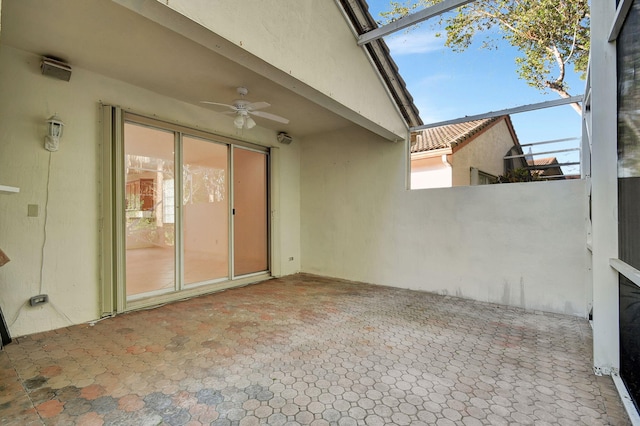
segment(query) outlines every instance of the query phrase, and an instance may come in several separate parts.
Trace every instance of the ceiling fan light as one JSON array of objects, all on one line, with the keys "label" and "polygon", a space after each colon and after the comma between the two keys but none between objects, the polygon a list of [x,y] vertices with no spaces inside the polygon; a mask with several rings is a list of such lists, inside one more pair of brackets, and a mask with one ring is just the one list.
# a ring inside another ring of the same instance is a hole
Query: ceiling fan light
[{"label": "ceiling fan light", "polygon": [[243,116],[242,115],[238,115],[234,120],[234,124],[236,128],[241,129],[242,129],[245,123],[245,120]]},{"label": "ceiling fan light", "polygon": [[246,125],[247,129],[252,129],[254,126],[255,128],[256,123],[251,117],[247,117],[246,120]]}]

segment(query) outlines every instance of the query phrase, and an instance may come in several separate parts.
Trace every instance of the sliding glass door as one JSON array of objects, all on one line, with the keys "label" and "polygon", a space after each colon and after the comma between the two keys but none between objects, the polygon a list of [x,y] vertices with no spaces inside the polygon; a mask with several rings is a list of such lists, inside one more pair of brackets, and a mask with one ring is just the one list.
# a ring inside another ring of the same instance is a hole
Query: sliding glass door
[{"label": "sliding glass door", "polygon": [[268,270],[268,229],[267,156],[264,152],[258,152],[242,148],[235,148],[233,157],[234,189],[234,276],[250,274]]},{"label": "sliding glass door", "polygon": [[181,292],[203,286],[231,281],[238,277],[269,272],[268,230],[268,152],[259,148],[238,147],[234,143],[195,131],[191,134],[179,127],[127,114],[125,118],[122,148],[122,199],[123,242],[124,278],[120,292],[128,302],[173,293],[180,297]]},{"label": "sliding glass door", "polygon": [[229,208],[228,185],[228,146],[188,136],[182,138],[183,156],[183,189],[182,193],[183,211],[183,225],[184,281],[187,286],[229,277]]},{"label": "sliding glass door", "polygon": [[175,250],[175,196],[174,133],[125,122],[124,131],[124,161],[125,179],[124,206],[126,261],[126,297],[133,297],[143,294],[158,294],[174,290],[176,285]]}]

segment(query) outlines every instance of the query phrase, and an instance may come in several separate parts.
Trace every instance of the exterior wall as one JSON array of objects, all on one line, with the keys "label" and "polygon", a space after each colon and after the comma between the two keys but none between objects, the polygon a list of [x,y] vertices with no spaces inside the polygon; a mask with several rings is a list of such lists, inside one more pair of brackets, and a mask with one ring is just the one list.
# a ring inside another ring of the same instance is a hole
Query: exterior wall
[{"label": "exterior wall", "polygon": [[[250,0],[246,1],[226,0],[212,2],[208,0],[156,0],[207,28],[316,90],[346,106],[361,115],[399,135],[406,135],[407,128],[373,66],[363,53],[337,4],[331,1],[265,0]],[[116,0],[137,9],[139,2],[130,0]],[[348,72],[335,72],[336,69],[346,69],[344,64],[348,64]]]},{"label": "exterior wall", "polygon": [[334,134],[305,140],[302,149],[301,185],[302,239],[302,271],[310,273],[372,283],[459,296],[476,300],[585,317],[590,307],[585,283],[588,271],[583,202],[585,195],[585,182],[581,180],[447,188],[418,191],[405,191],[405,157],[402,145],[388,144],[365,132],[355,130],[348,135]]},{"label": "exterior wall", "polygon": [[470,175],[470,171],[471,167],[475,167],[481,171],[496,176],[504,174],[504,162],[503,158],[514,144],[513,138],[505,121],[501,120],[464,146],[453,153],[451,161],[453,169],[453,186],[467,186],[471,184]]},{"label": "exterior wall", "polygon": [[[229,136],[236,135],[232,123],[219,114],[138,88],[134,86],[74,67],[72,79],[69,83],[42,76],[39,69],[41,57],[5,46],[0,46],[0,91],[2,98],[0,105],[0,184],[19,187],[19,194],[0,195],[0,247],[12,260],[0,269],[0,302],[12,335],[17,336],[53,329],[99,318],[99,277],[100,159],[101,127],[99,102],[120,105],[140,113]],[[277,258],[275,267],[281,275],[298,272],[300,255],[299,240],[299,141],[287,146],[279,145],[273,186],[279,193],[279,202],[272,207],[274,220],[279,223],[280,231],[274,237],[278,245],[274,248],[281,256],[295,259],[290,262]],[[59,151],[50,153],[44,149],[45,119],[57,112],[66,124]],[[270,145],[276,133],[259,127],[241,136],[244,140]],[[41,293],[49,294],[50,303],[37,307],[28,307],[28,298]],[[38,204],[39,217],[27,217],[28,204]]]},{"label": "exterior wall", "polygon": [[[411,160],[411,189],[424,189],[450,187],[452,186],[452,169],[450,165],[443,160],[442,156]],[[448,155],[444,158],[451,158]]]}]

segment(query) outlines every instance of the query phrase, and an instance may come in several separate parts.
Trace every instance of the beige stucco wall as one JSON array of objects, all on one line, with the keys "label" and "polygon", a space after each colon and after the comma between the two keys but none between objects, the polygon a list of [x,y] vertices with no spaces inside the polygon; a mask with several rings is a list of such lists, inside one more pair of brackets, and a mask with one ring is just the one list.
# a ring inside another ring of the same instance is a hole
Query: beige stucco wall
[{"label": "beige stucco wall", "polygon": [[[346,106],[357,113],[403,137],[407,132],[407,128],[373,66],[363,53],[337,4],[333,1],[265,0],[221,0],[214,2],[207,0],[157,0],[162,4],[169,7],[297,79],[301,84],[305,84]],[[129,5],[132,0],[118,0],[122,4]]]},{"label": "beige stucco wall", "polygon": [[451,156],[446,154],[426,158],[416,158],[411,160],[411,168],[410,185],[411,189],[443,188],[452,186],[452,168],[448,161],[450,160]]},{"label": "beige stucco wall", "polygon": [[[0,194],[0,246],[12,260],[0,269],[0,303],[13,337],[48,330],[96,319],[99,315],[99,197],[101,125],[99,103],[113,104],[189,126],[240,138],[259,144],[272,144],[276,133],[260,127],[238,136],[231,122],[222,115],[75,67],[70,83],[40,75],[40,57],[2,45],[0,51],[0,184],[20,187],[20,193],[11,195]],[[290,146],[278,145],[277,168],[274,172],[275,187],[279,193],[279,204],[272,206],[273,219],[280,224],[276,250],[281,256],[275,265],[282,275],[299,271],[300,248],[299,187],[299,142],[295,141]],[[57,112],[66,125],[59,151],[50,153],[43,148],[46,118]],[[35,308],[28,306],[28,298],[41,293],[49,294],[50,303]],[[39,205],[39,217],[27,217],[28,204]]]},{"label": "beige stucco wall", "polygon": [[503,158],[514,144],[511,134],[505,121],[501,120],[455,152],[451,160],[452,167],[453,171],[452,176],[453,186],[463,186],[470,185],[470,170],[473,166],[483,172],[496,176],[504,174],[504,162]]},{"label": "beige stucco wall", "polygon": [[355,130],[347,134],[335,134],[306,140],[302,149],[301,185],[302,239],[302,271],[311,273],[379,284],[433,292],[551,312],[586,316],[589,305],[587,288],[588,259],[585,244],[584,211],[585,183],[581,180],[416,190],[405,190],[405,146],[384,143],[370,133]]}]

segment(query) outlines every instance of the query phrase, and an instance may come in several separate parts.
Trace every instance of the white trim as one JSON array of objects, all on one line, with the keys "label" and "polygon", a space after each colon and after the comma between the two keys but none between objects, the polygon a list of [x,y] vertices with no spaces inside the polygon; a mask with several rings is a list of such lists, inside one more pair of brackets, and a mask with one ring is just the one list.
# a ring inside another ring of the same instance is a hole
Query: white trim
[{"label": "white trim", "polygon": [[113,202],[115,181],[114,176],[114,136],[115,116],[120,113],[117,108],[107,105],[101,105],[101,124],[102,132],[100,152],[101,157],[98,163],[100,170],[100,182],[98,186],[99,192],[98,198],[100,202],[99,232],[100,244],[100,273],[99,277],[100,295],[100,317],[111,316],[116,312],[116,292],[114,288],[116,278],[115,267],[117,260],[114,249],[114,219]]},{"label": "white trim", "polygon": [[264,276],[265,275],[269,275],[269,271],[267,270],[263,271],[254,272],[234,277],[234,280],[245,279],[256,277]]},{"label": "white trim", "polygon": [[125,172],[126,168],[124,164],[125,157],[124,146],[124,130],[125,120],[124,111],[118,107],[114,107],[115,111],[113,117],[114,122],[113,133],[113,189],[111,205],[113,213],[114,226],[112,231],[114,242],[114,278],[113,282],[116,287],[116,297],[115,312],[120,312],[125,311],[127,307],[126,282],[126,215],[124,205],[124,195],[126,191],[126,179]]},{"label": "white trim", "polygon": [[625,409],[633,426],[640,426],[640,415],[637,410],[632,400],[624,383],[618,373],[619,372],[613,371],[611,376],[622,401]]},{"label": "white trim", "polygon": [[229,217],[228,224],[229,228],[228,229],[228,256],[229,264],[228,266],[229,276],[231,280],[235,279],[235,232],[234,234],[235,226],[235,200],[234,193],[235,195],[234,180],[235,175],[234,164],[234,154],[236,147],[233,145],[229,145],[228,152],[228,213]]},{"label": "white trim", "polygon": [[617,98],[616,45],[606,42],[616,11],[616,3],[609,0],[592,0],[590,9],[591,23],[591,39],[589,80],[584,90],[590,94],[590,114],[586,117],[591,129],[589,136],[591,147],[591,210],[592,214],[591,241],[592,252],[591,277],[594,319],[593,330],[593,362],[596,367],[618,367],[620,362],[619,345],[619,301],[618,294],[619,278],[609,259],[618,257],[618,219],[617,146]]},{"label": "white trim", "polygon": [[0,185],[0,194],[10,194],[19,193],[20,191],[21,190],[17,187],[8,186],[4,185]]},{"label": "white trim", "polygon": [[417,152],[415,153],[411,153],[411,160],[416,160],[437,157],[444,155],[448,155],[452,154],[452,150],[449,146],[449,148],[442,148],[433,150]]},{"label": "white trim", "polygon": [[377,28],[358,37],[358,45],[361,46],[370,42],[408,27],[436,16],[443,14],[449,11],[465,5],[476,0],[445,0],[439,3],[412,14],[406,16],[381,27]]},{"label": "white trim", "polygon": [[[174,258],[175,264],[174,287],[176,291],[180,291],[185,287],[184,276],[184,238],[183,197],[183,176],[184,172],[183,155],[183,133],[179,132],[174,132],[174,188],[173,192],[174,200]],[[164,188],[164,179],[163,182],[163,210],[165,205]],[[163,222],[165,220],[163,211]]]},{"label": "white trim", "polygon": [[280,166],[281,152],[278,146],[270,149],[269,158],[269,212],[270,238],[269,263],[272,277],[281,277],[283,267],[282,263],[281,246],[280,217],[281,200],[280,195],[280,187],[279,183],[281,178],[280,171]]},{"label": "white trim", "polygon": [[470,121],[496,117],[547,108],[581,102],[583,99],[583,95],[572,96],[572,97],[531,104],[501,110],[487,113],[469,116],[465,116],[460,118],[428,124],[411,128],[412,132],[446,125],[462,123]]},{"label": "white trim", "polygon": [[611,258],[609,261],[611,267],[624,276],[636,285],[640,287],[640,271],[637,269],[629,265],[625,262],[619,259],[615,258]]},{"label": "white trim", "polygon": [[150,299],[159,296],[167,294],[175,294],[180,291],[175,288],[176,284],[174,282],[174,286],[146,292],[126,296],[127,300],[127,310],[130,303],[136,301],[146,299]]},{"label": "white trim", "polygon": [[616,41],[618,37],[628,13],[633,3],[633,0],[622,0],[619,4],[616,13],[613,24],[610,31],[608,41],[611,42]]}]

